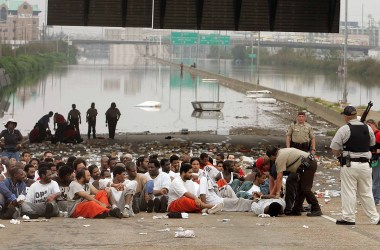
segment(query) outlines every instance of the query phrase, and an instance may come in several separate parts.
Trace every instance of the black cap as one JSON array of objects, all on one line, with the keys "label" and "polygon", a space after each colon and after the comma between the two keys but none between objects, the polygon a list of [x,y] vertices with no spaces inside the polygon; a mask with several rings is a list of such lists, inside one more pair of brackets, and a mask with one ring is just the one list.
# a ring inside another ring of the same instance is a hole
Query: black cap
[{"label": "black cap", "polygon": [[277,148],[279,147],[269,146],[267,149],[266,154],[268,157],[275,156],[276,156],[279,149]]},{"label": "black cap", "polygon": [[341,114],[348,116],[357,115],[357,111],[356,111],[355,107],[351,106],[346,106]]}]

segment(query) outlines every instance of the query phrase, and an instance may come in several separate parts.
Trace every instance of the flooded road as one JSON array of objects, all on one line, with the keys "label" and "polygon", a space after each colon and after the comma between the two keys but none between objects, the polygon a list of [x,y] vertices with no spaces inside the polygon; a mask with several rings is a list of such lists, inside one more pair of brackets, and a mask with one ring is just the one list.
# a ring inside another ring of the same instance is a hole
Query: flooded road
[{"label": "flooded road", "polygon": [[[82,123],[80,127],[82,135],[87,132],[87,125],[85,121],[85,114],[91,103],[95,102],[99,113],[97,121],[97,133],[107,133],[108,129],[105,125],[105,113],[112,101],[116,103],[122,114],[117,127],[117,133],[139,133],[148,131],[152,133],[165,132],[177,132],[183,129],[191,131],[217,131],[223,133],[233,127],[254,127],[285,130],[288,123],[278,117],[287,105],[283,103],[269,104],[258,103],[242,94],[219,85],[213,81],[208,81],[199,77],[193,76],[185,72],[181,75],[179,68],[172,68],[158,64],[153,61],[141,57],[131,59],[132,64],[120,66],[111,66],[107,64],[107,60],[98,60],[82,62],[78,65],[57,68],[42,79],[27,85],[19,87],[16,92],[8,97],[8,107],[2,119],[15,118],[18,122],[18,128],[26,135],[33,127],[39,118],[50,111],[62,113],[66,118],[72,104],[76,104],[78,109],[82,114]],[[299,71],[286,71],[274,68],[262,67],[260,71],[260,84],[265,86],[306,96],[320,97],[327,100],[335,102],[342,99],[342,95],[345,89],[339,76]],[[258,75],[257,69],[250,66],[235,65],[229,61],[221,61],[220,65],[217,60],[198,60],[198,67],[214,72],[219,72],[224,75],[248,82],[256,82]],[[380,89],[377,85],[348,81],[347,86],[349,102],[354,105],[364,105],[375,96],[380,94]],[[209,112],[194,112],[191,101],[224,101],[225,105],[221,113]],[[135,107],[139,104],[146,101],[153,101],[160,102],[161,106],[149,109]],[[379,110],[380,104],[374,101],[374,109]],[[287,114],[289,119],[296,114]]]}]

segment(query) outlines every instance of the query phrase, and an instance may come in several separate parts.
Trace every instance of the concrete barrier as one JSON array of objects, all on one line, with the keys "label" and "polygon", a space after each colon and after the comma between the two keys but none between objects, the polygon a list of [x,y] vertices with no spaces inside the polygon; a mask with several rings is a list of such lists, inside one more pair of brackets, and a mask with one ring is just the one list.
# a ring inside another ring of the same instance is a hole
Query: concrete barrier
[{"label": "concrete barrier", "polygon": [[[195,68],[184,66],[183,69],[191,74],[198,75],[202,77],[208,78],[212,78],[217,79],[220,85],[233,89],[237,91],[245,94],[246,91],[253,90],[262,90],[266,89],[272,91],[273,97],[281,101],[287,102],[307,110],[312,113],[317,115],[321,117],[327,121],[337,126],[341,126],[345,123],[342,117],[339,112],[314,101],[312,97],[306,97],[270,88],[255,84],[254,83],[246,82],[231,78],[215,73],[210,72]],[[376,121],[380,121],[380,113],[373,111],[371,111],[367,117],[367,119],[373,119]],[[180,68],[179,64],[156,58],[151,57],[161,63]],[[358,110],[358,114],[361,115],[362,111]]]}]

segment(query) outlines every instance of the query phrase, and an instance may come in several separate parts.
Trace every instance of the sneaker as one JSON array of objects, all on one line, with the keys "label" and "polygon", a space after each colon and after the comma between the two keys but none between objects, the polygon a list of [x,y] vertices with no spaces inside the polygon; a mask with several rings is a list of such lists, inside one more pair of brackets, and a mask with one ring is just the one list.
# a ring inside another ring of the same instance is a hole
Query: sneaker
[{"label": "sneaker", "polygon": [[129,207],[124,207],[124,209],[122,213],[124,218],[128,218],[130,216],[130,212],[129,209],[130,211]]},{"label": "sneaker", "polygon": [[155,213],[159,213],[161,209],[161,202],[159,198],[155,198],[153,202],[154,204],[154,211]]},{"label": "sneaker", "polygon": [[380,206],[380,201],[378,201],[376,202],[375,203],[376,206]]},{"label": "sneaker", "polygon": [[123,218],[123,214],[121,213],[120,209],[116,207],[117,208],[114,208],[109,211],[109,215],[116,218],[121,218],[119,219]]},{"label": "sneaker", "polygon": [[311,217],[315,217],[323,215],[323,213],[319,210],[317,211],[313,211],[309,213],[307,213],[307,216]]},{"label": "sneaker", "polygon": [[53,216],[54,208],[53,204],[49,203],[46,203],[45,216],[46,219],[50,219]]},{"label": "sneaker", "polygon": [[13,214],[16,212],[16,208],[15,207],[10,205],[9,207],[8,205],[8,207],[2,215],[2,219],[11,219],[13,218]]},{"label": "sneaker", "polygon": [[224,206],[224,205],[223,203],[219,203],[219,204],[214,205],[212,208],[208,209],[208,214],[215,214],[217,212],[222,210]]},{"label": "sneaker", "polygon": [[129,217],[135,217],[135,213],[134,213],[133,209],[129,209]]},{"label": "sneaker", "polygon": [[166,213],[167,211],[168,201],[168,197],[166,196],[162,196],[161,199],[161,207],[160,212],[162,213]]},{"label": "sneaker", "polygon": [[147,211],[148,213],[152,213],[153,212],[154,202],[153,200],[148,200],[147,207]]},{"label": "sneaker", "polygon": [[355,222],[350,222],[343,220],[337,220],[336,223],[338,225],[355,225]]}]

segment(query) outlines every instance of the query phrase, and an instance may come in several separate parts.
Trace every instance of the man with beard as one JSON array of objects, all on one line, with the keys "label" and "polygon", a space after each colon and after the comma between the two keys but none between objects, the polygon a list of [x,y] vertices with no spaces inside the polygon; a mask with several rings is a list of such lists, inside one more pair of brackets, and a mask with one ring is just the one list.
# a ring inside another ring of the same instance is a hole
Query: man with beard
[{"label": "man with beard", "polygon": [[5,219],[11,219],[17,217],[16,207],[20,206],[24,200],[20,197],[21,195],[26,196],[26,185],[24,182],[25,176],[25,172],[20,168],[15,167],[9,170],[10,177],[6,178],[4,181],[0,182],[0,218]]},{"label": "man with beard", "polygon": [[25,185],[26,183],[27,190],[35,181],[34,182],[35,177],[35,174],[36,170],[34,166],[30,164],[26,164],[24,167],[24,170],[26,174]]},{"label": "man with beard", "polygon": [[192,176],[192,165],[184,163],[180,168],[180,176],[176,177],[171,183],[169,190],[168,212],[173,212],[200,212],[205,208],[209,214],[213,214],[219,211],[223,208],[223,202],[216,205],[207,204],[203,202],[197,197],[194,194],[194,186],[191,180]]},{"label": "man with beard", "polygon": [[118,218],[122,218],[123,216],[119,208],[109,209],[110,205],[108,199],[108,193],[104,190],[99,191],[91,185],[89,184],[90,178],[90,171],[82,169],[76,173],[76,179],[70,183],[68,195],[68,213],[71,218],[76,218],[81,216],[85,218],[105,218],[109,216],[117,217]]},{"label": "man with beard", "polygon": [[168,199],[167,195],[171,182],[170,176],[167,173],[159,171],[160,165],[157,159],[149,159],[148,172],[143,175],[147,176],[148,182],[153,182],[153,185],[150,185],[152,189],[147,192],[151,194],[147,204],[147,212],[150,213],[154,210],[157,214],[159,212],[164,213],[166,212],[168,203]]},{"label": "man with beard", "polygon": [[149,158],[146,156],[142,156],[137,159],[137,173],[140,173],[145,174],[148,170]]},{"label": "man with beard", "polygon": [[31,219],[35,219],[40,216],[44,216],[48,219],[59,214],[59,210],[56,201],[60,194],[60,190],[57,182],[51,180],[52,171],[46,167],[41,167],[38,171],[40,178],[40,180],[36,182],[32,185],[28,191],[25,202],[23,202],[22,207],[22,214],[29,216]]},{"label": "man with beard", "polygon": [[89,171],[91,176],[90,181],[90,183],[91,185],[94,181],[98,181],[100,178],[100,173],[99,169],[96,165],[92,164],[94,165],[90,165],[88,168]]}]

